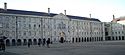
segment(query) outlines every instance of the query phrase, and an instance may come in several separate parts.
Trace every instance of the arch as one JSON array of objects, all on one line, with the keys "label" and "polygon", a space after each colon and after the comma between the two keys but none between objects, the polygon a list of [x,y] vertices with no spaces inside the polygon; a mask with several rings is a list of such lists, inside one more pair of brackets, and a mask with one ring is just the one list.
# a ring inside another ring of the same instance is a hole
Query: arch
[{"label": "arch", "polygon": [[23,39],[23,45],[27,45],[27,40],[25,39]]},{"label": "arch", "polygon": [[103,41],[103,37],[101,37],[101,41]]},{"label": "arch", "polygon": [[14,39],[12,39],[12,46],[15,46],[16,44],[16,40]]},{"label": "arch", "polygon": [[81,42],[81,38],[79,36],[79,42]]},{"label": "arch", "polygon": [[72,38],[72,42],[74,43],[74,38]]},{"label": "arch", "polygon": [[114,40],[114,37],[112,37],[112,40]]},{"label": "arch", "polygon": [[116,40],[118,40],[117,36],[116,35]]},{"label": "arch", "polygon": [[96,37],[94,37],[94,41],[97,41]]},{"label": "arch", "polygon": [[6,41],[6,46],[10,46],[10,40],[8,38]]},{"label": "arch", "polygon": [[84,39],[85,43],[86,41],[86,36]]},{"label": "arch", "polygon": [[63,43],[64,42],[64,38],[62,36],[60,39],[60,43]]},{"label": "arch", "polygon": [[99,39],[100,38],[96,37],[97,41],[99,41]]},{"label": "arch", "polygon": [[100,36],[99,38],[99,42],[101,40]]},{"label": "arch", "polygon": [[20,46],[22,43],[21,39],[18,39],[17,41],[17,45]]},{"label": "arch", "polygon": [[92,40],[92,38],[90,36],[89,39],[90,43]]},{"label": "arch", "polygon": [[33,44],[36,45],[37,45],[37,39],[33,39]]},{"label": "arch", "polygon": [[82,38],[82,43],[84,40],[82,36]]},{"label": "arch", "polygon": [[76,37],[76,41],[77,43],[77,39]]},{"label": "arch", "polygon": [[87,37],[87,43],[89,41],[89,37]]},{"label": "arch", "polygon": [[39,37],[38,42],[39,43],[43,42],[42,41]]},{"label": "arch", "polygon": [[32,39],[28,39],[28,44],[29,42],[31,46],[32,44]]},{"label": "arch", "polygon": [[122,36],[122,40],[124,40],[124,36]]},{"label": "arch", "polygon": [[92,37],[92,41],[94,41],[94,37]]},{"label": "arch", "polygon": [[119,40],[121,40],[121,36],[119,36]]}]

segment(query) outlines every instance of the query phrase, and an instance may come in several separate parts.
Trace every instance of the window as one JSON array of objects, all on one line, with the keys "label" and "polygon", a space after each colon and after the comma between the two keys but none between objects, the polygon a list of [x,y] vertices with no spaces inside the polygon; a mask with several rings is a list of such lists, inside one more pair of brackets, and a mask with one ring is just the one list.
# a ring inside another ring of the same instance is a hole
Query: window
[{"label": "window", "polygon": [[31,31],[29,31],[29,36],[31,36]]},{"label": "window", "polygon": [[31,29],[31,25],[29,23],[29,29]]},{"label": "window", "polygon": [[26,36],[26,31],[24,31],[23,35]]}]

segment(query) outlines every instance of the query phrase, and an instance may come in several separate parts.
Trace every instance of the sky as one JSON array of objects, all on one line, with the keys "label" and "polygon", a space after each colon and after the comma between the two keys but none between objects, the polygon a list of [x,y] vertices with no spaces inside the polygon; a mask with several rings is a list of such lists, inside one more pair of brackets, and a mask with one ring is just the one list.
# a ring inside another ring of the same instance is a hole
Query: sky
[{"label": "sky", "polygon": [[0,0],[0,8],[4,8],[4,2],[8,3],[7,4],[7,8],[10,9],[24,10],[31,11],[46,12],[48,12],[48,8],[50,8],[50,12],[53,13],[58,13],[56,14],[63,13],[64,13],[64,9],[65,10],[68,12],[65,14],[69,15],[72,15],[85,17],[89,17],[89,15],[90,13],[92,18],[96,18],[102,21],[103,22],[109,22],[113,19],[112,16],[114,13],[115,17],[115,18],[122,17],[120,16],[125,16],[125,0]]}]

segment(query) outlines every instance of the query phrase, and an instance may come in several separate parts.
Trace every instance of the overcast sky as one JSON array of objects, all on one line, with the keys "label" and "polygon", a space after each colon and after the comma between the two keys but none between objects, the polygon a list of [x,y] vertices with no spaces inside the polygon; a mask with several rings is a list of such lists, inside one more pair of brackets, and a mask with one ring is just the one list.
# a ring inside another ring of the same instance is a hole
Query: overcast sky
[{"label": "overcast sky", "polygon": [[7,2],[7,8],[10,9],[26,10],[31,11],[47,12],[47,10],[49,6],[50,10],[51,13],[55,13],[59,14],[60,13],[64,13],[64,10],[67,10],[67,15],[73,15],[78,16],[89,17],[90,12],[93,18],[96,18],[102,21],[103,22],[109,22],[113,19],[112,18],[113,13],[117,19],[118,17],[122,16],[125,16],[125,0],[0,0],[0,8],[3,8],[4,6],[4,2]]}]

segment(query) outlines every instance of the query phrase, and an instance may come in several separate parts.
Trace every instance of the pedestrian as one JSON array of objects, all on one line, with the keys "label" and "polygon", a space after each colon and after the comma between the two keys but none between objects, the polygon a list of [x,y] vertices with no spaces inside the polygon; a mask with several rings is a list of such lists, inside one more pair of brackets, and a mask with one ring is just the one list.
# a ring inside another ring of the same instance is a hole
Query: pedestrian
[{"label": "pedestrian", "polygon": [[30,47],[30,42],[28,42],[28,47]]},{"label": "pedestrian", "polygon": [[46,39],[44,37],[42,45],[44,46],[46,42]]},{"label": "pedestrian", "polygon": [[38,46],[40,47],[40,42],[38,42]]},{"label": "pedestrian", "polygon": [[4,53],[5,51],[5,43],[4,42],[0,45],[2,45],[2,49]]},{"label": "pedestrian", "polygon": [[47,47],[50,48],[49,43],[50,45],[50,38],[48,38],[47,42],[46,40],[47,44]]}]

